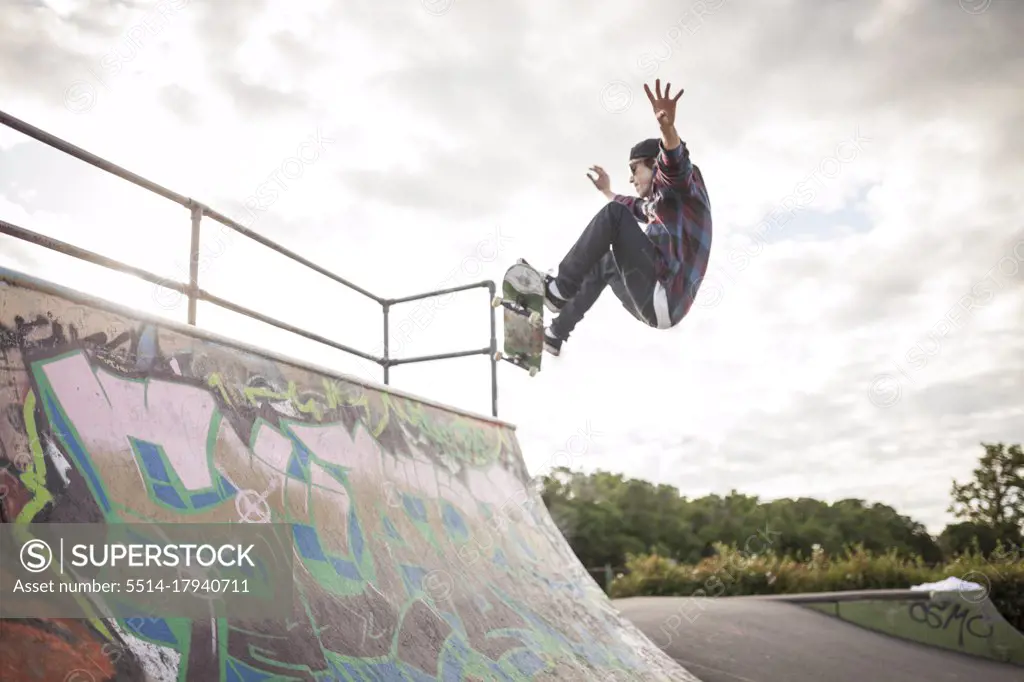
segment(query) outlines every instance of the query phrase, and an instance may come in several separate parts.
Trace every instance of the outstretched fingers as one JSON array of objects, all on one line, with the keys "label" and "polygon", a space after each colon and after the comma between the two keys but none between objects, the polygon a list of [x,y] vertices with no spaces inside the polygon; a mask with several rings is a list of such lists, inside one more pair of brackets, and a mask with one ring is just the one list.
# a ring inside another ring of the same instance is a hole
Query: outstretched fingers
[{"label": "outstretched fingers", "polygon": [[652,94],[650,87],[645,82],[644,89],[651,104],[656,106],[657,101],[664,99],[672,99],[673,102],[677,102],[682,95],[684,91],[682,88],[673,99],[670,95],[671,83],[666,83],[664,94],[662,94],[660,82],[660,78],[655,80],[655,90]]}]

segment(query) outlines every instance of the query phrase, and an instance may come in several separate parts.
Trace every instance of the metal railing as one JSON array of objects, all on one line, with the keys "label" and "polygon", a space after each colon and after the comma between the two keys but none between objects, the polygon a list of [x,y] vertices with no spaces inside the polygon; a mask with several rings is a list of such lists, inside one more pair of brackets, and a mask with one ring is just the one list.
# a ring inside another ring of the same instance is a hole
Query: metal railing
[{"label": "metal railing", "polygon": [[[188,297],[188,325],[196,326],[197,302],[202,300],[375,363],[382,367],[384,384],[390,385],[390,367],[407,364],[488,354],[491,367],[491,413],[497,418],[497,371],[496,310],[490,304],[496,292],[495,282],[486,280],[462,286],[397,298],[382,298],[356,285],[257,233],[204,204],[159,185],[0,110],[0,123],[40,142],[161,196],[188,209],[191,217],[191,233],[188,283],[177,282],[99,254],[0,220],[0,233],[139,278]],[[259,313],[207,292],[199,286],[199,252],[202,220],[207,217],[382,305],[384,339],[382,356],[372,355]],[[404,358],[392,358],[389,354],[389,316],[391,308],[398,304],[469,290],[484,287],[488,290],[488,308],[490,316],[490,345],[484,348]]]}]

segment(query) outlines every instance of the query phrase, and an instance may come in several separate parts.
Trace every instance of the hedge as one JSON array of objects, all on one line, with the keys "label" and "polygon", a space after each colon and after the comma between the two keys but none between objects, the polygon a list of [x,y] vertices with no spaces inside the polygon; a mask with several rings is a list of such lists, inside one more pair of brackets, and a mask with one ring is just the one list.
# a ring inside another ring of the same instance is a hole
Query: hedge
[{"label": "hedge", "polygon": [[919,557],[909,559],[898,557],[895,552],[877,555],[860,546],[848,548],[842,556],[830,557],[820,550],[807,559],[770,555],[751,555],[723,545],[716,545],[717,554],[694,565],[679,564],[671,559],[656,555],[629,555],[626,565],[627,573],[616,577],[608,589],[612,599],[639,596],[697,596],[704,597],[807,593],[885,589],[907,589],[917,584],[938,582],[951,577],[982,585],[994,605],[1008,622],[1019,630],[1024,632],[1024,556],[998,551],[988,558],[976,553],[964,554],[942,565],[928,565]]}]

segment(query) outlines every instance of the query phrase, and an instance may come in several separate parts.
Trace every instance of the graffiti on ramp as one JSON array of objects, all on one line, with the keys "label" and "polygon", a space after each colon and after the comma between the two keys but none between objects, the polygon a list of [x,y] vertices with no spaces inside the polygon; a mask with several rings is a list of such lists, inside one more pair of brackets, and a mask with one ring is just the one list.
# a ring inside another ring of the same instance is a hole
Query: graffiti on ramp
[{"label": "graffiti on ramp", "polygon": [[272,614],[257,628],[229,619],[5,620],[0,637],[0,677],[23,680],[438,680],[696,680],[617,614],[558,532],[529,480],[512,427],[320,372],[30,280],[4,273],[0,285],[0,514],[6,523],[288,523],[293,529],[297,599],[292,613]]}]

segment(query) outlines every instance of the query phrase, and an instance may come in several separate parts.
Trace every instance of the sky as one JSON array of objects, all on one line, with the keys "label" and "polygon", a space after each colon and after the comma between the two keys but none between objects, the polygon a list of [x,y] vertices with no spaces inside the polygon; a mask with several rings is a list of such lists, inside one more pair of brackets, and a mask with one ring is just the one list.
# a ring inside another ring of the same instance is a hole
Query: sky
[{"label": "sky", "polygon": [[[734,490],[762,497],[860,498],[888,504],[938,533],[949,520],[950,483],[968,479],[986,443],[1024,439],[1024,193],[1024,97],[1018,83],[1024,68],[1024,5],[1004,0],[874,0],[861,2],[690,0],[476,3],[460,0],[155,1],[14,0],[0,5],[0,98],[4,111],[218,211],[377,295],[395,297],[500,278],[517,258],[552,269],[605,200],[585,176],[590,165],[604,166],[615,190],[628,193],[628,149],[659,130],[642,86],[658,78],[680,89],[676,126],[707,183],[715,222],[710,269],[692,313],[672,331],[642,327],[607,290],[556,357],[546,356],[539,376],[499,364],[499,417],[516,425],[530,472],[601,469],[678,487],[688,498]],[[188,278],[189,211],[9,129],[0,127],[0,218],[180,281]],[[383,331],[379,305],[206,218],[199,284],[214,294],[366,352],[380,355]],[[488,346],[490,303],[484,288],[460,294],[395,306],[391,314],[391,353],[400,358]],[[0,236],[0,263],[170,319],[185,321],[187,302],[152,285]],[[392,386],[490,415],[490,361],[476,357],[393,367]],[[362,378],[382,381],[379,366],[203,303],[198,326]]]}]

